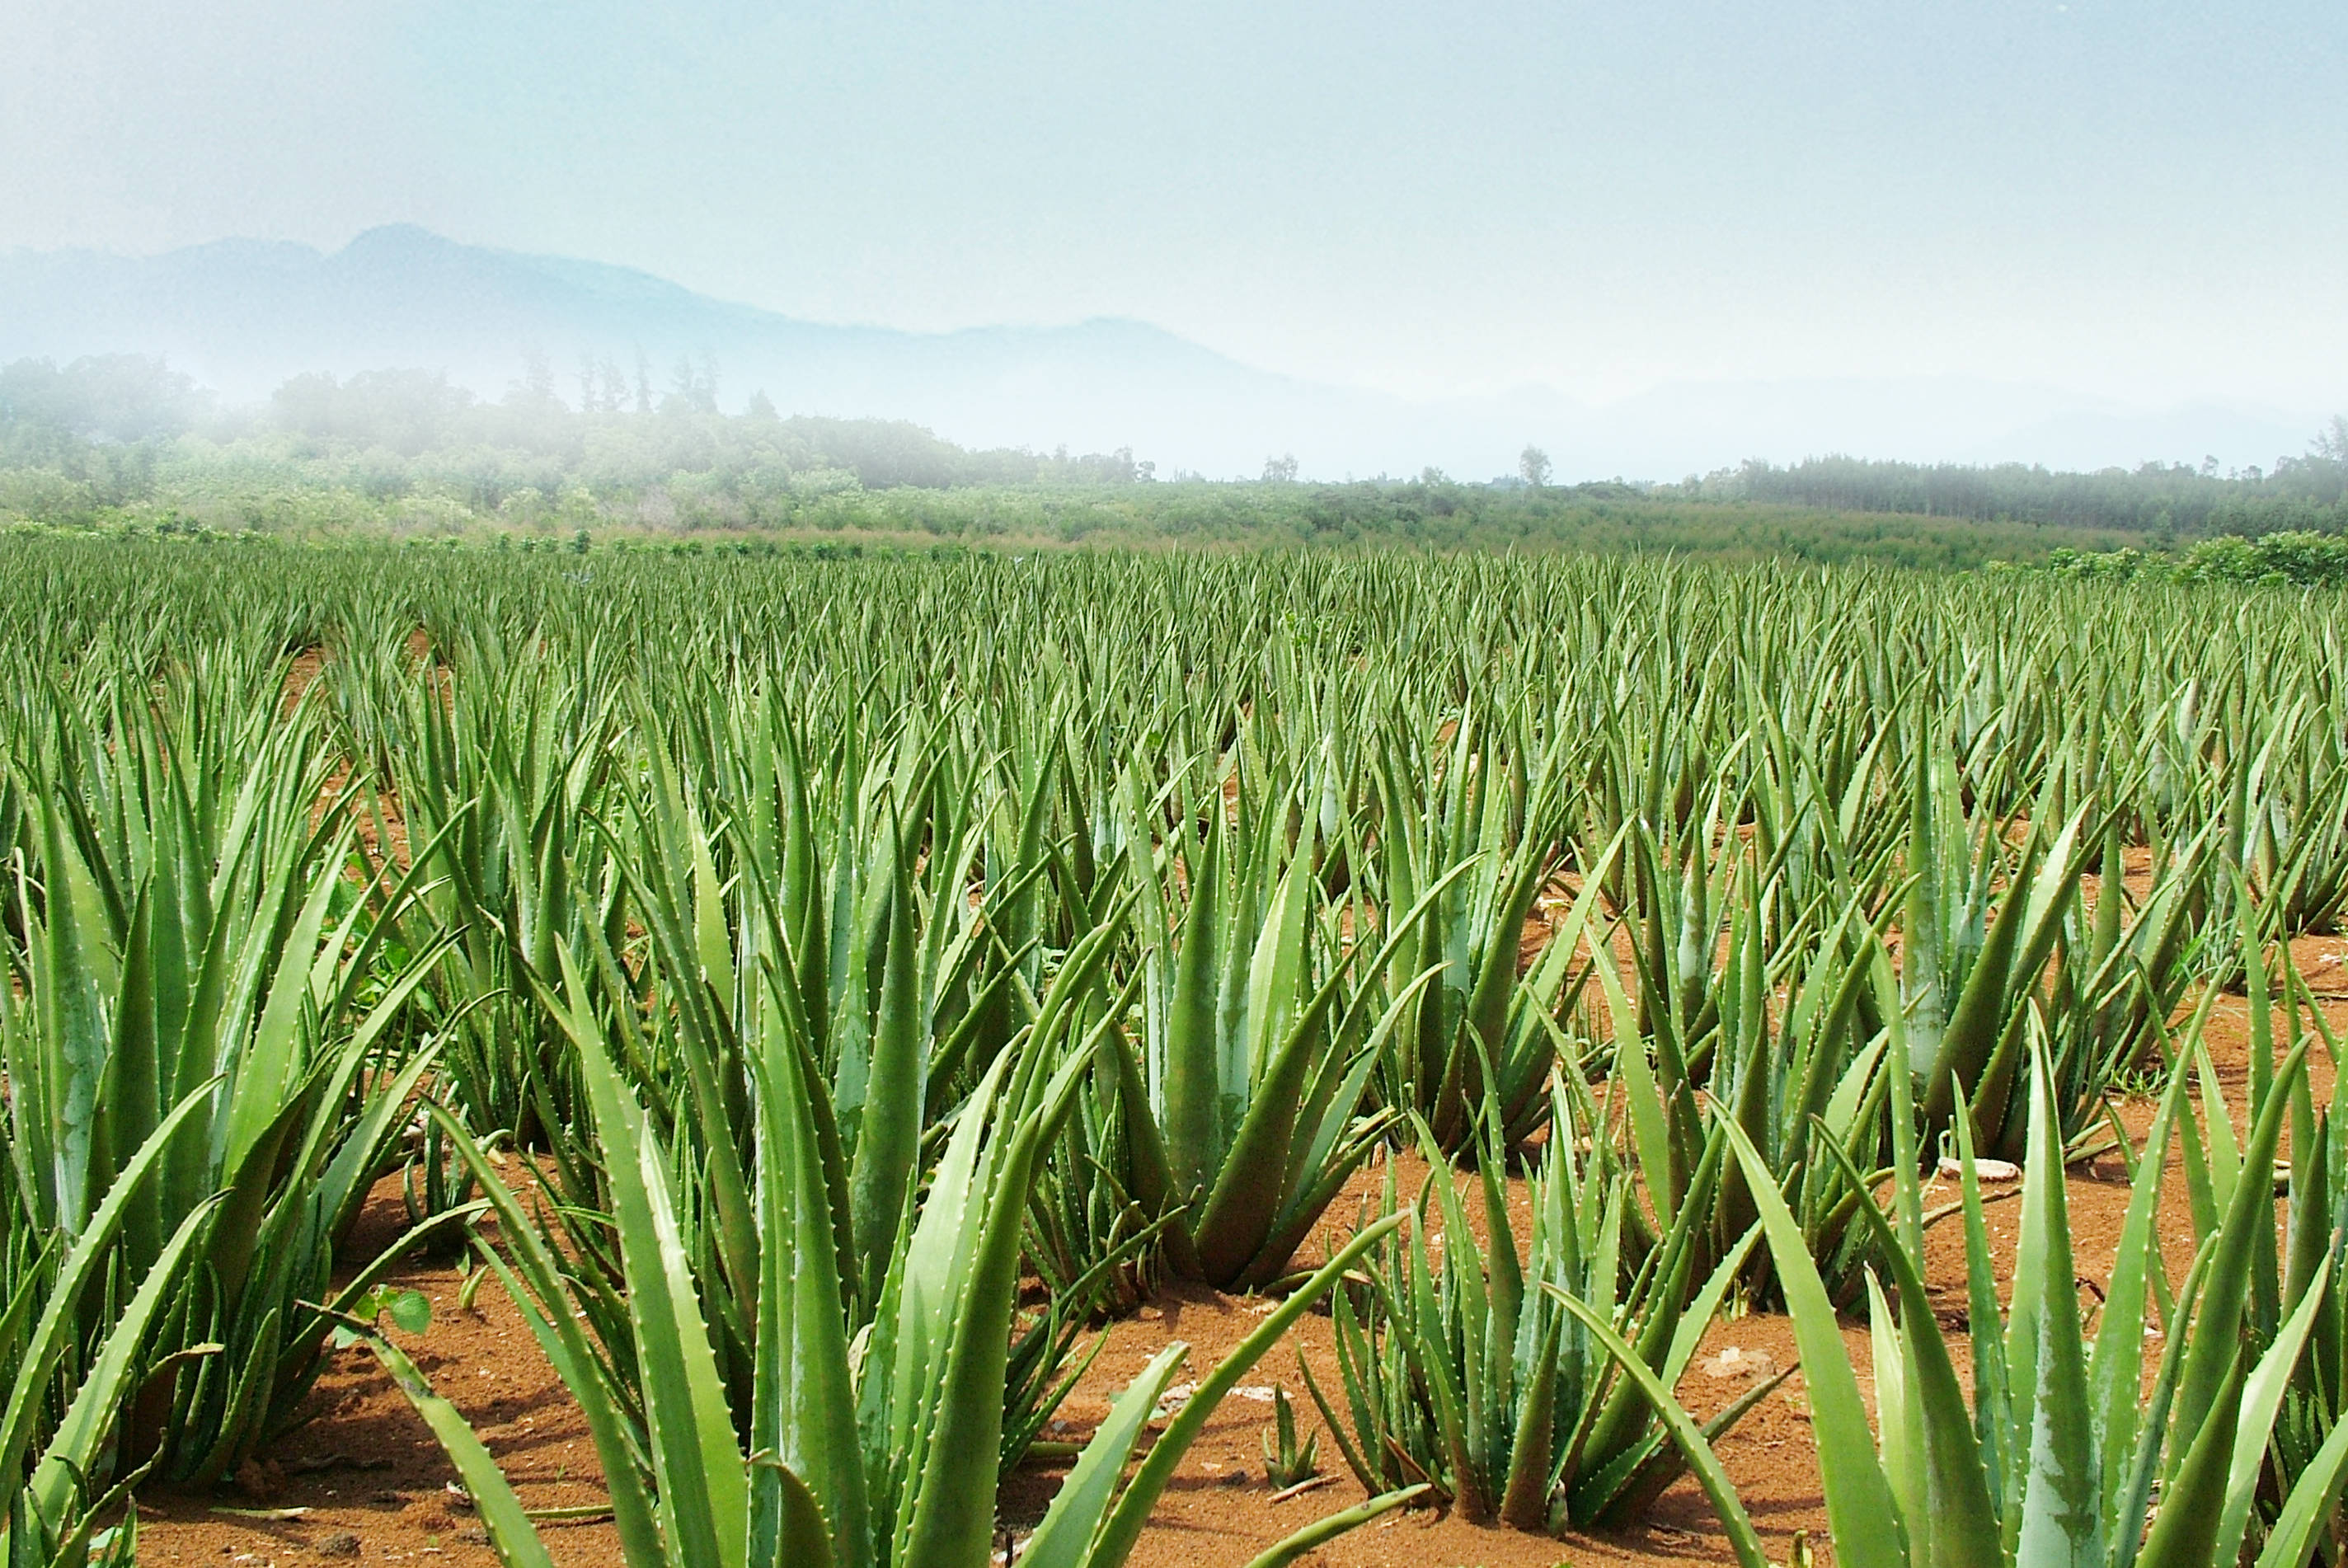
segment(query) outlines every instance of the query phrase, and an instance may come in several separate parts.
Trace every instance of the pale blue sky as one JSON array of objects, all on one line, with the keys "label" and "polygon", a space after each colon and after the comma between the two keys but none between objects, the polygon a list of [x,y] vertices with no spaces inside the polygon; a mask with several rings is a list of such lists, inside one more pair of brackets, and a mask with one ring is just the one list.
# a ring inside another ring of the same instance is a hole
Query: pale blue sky
[{"label": "pale blue sky", "polygon": [[367,225],[409,220],[467,241],[630,263],[714,294],[811,317],[922,327],[1134,315],[1280,371],[1425,396],[1542,381],[1592,397],[1680,379],[1962,373],[2154,401],[2214,396],[2317,411],[2348,402],[2348,6],[2336,0],[1550,4],[713,4],[673,6],[332,0],[0,0],[0,245],[154,251],[237,233],[337,246]]}]

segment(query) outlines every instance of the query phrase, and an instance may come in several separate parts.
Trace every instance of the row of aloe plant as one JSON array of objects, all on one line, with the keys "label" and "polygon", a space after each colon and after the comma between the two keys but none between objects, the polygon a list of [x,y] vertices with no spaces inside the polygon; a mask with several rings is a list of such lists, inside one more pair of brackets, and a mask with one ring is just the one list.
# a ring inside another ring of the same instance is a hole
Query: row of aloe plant
[{"label": "row of aloe plant", "polygon": [[[434,1109],[498,1208],[506,1245],[483,1247],[586,1416],[606,1473],[622,1547],[632,1564],[800,1563],[957,1568],[991,1560],[998,1464],[1016,1461],[1004,1389],[1018,1386],[1018,1285],[1029,1196],[1097,1048],[1076,1036],[1110,945],[1099,932],[1072,952],[1035,1013],[944,1123],[945,1141],[919,1193],[906,1171],[889,1225],[877,1227],[839,1147],[841,1119],[780,965],[759,976],[769,1003],[759,1035],[741,1042],[753,1082],[754,1272],[733,1329],[711,1323],[705,1307],[736,1288],[716,1249],[698,1244],[687,1179],[620,1066],[620,1055],[566,952],[561,995],[547,998],[576,1044],[599,1137],[613,1274],[592,1276],[560,1251],[561,1224],[531,1214],[448,1111]],[[1218,1400],[1386,1226],[1344,1246],[1196,1388],[1131,1480],[1119,1484],[1124,1465],[1185,1357],[1171,1346],[1119,1397],[1028,1543],[1024,1561],[1108,1568],[1128,1554],[1156,1499]],[[450,1448],[507,1562],[548,1561],[527,1516],[483,1449],[396,1348],[377,1340],[377,1353]],[[718,1354],[732,1331],[747,1337],[748,1387]],[[1065,1379],[1027,1418],[1032,1431],[1066,1387]],[[869,1124],[856,1150],[859,1171],[880,1132]],[[1416,1495],[1404,1488],[1373,1504],[1389,1508]]]},{"label": "row of aloe plant", "polygon": [[[178,595],[65,584],[4,630],[58,686],[29,690],[7,719],[12,1130],[42,1222],[88,1206],[153,1111],[208,1065],[212,1136],[165,1212],[231,1191],[170,1337],[223,1349],[186,1364],[176,1437],[154,1474],[216,1479],[294,1417],[334,1313],[331,1255],[427,1086],[455,1114],[427,1117],[412,1187],[418,1220],[451,1225],[487,1195],[478,1140],[514,1138],[549,1157],[554,1255],[624,1406],[649,1372],[607,1129],[627,1114],[591,1077],[605,1058],[662,1158],[677,1243],[737,1439],[759,1407],[763,1041],[797,1041],[829,1190],[843,1325],[876,1323],[922,1195],[974,1097],[1060,1008],[1047,1082],[1070,1073],[1017,1203],[1022,1250],[1060,1289],[1004,1351],[997,1446],[1011,1458],[1077,1365],[1077,1323],[1169,1269],[1223,1284],[1272,1284],[1358,1163],[1399,1140],[1495,1170],[1545,1131],[1559,1059],[1617,1079],[1630,1159],[1591,1160],[1622,1192],[1621,1301],[1670,1314],[1706,1281],[1759,1301],[1785,1294],[1783,1258],[1747,1243],[1765,1185],[1782,1191],[1839,1304],[1888,1265],[1863,1193],[1898,1176],[1901,1143],[1963,1124],[1998,1151],[2030,1153],[2029,1030],[2044,1018],[2061,1150],[2094,1135],[2104,1089],[2149,1056],[2194,978],[2263,976],[2227,956],[2326,917],[2325,727],[2259,700],[2241,678],[2259,658],[2331,659],[2287,605],[2196,651],[2047,639],[2026,658],[1978,636],[2011,595],[1952,592],[1926,634],[1898,629],[1917,589],[1613,566],[1312,569],[1069,563],[1025,574],[983,564],[709,579],[653,562],[608,569],[601,597],[502,567],[470,583],[354,553],[305,566],[325,611],[293,606],[249,576],[163,577]],[[272,636],[332,645],[324,680],[288,715]],[[204,617],[212,662],[191,676],[170,642]],[[1165,617],[1205,589],[1227,595],[1203,627]],[[1441,1320],[1474,1294],[1449,1275],[1425,1282]],[[1661,1416],[1637,1434],[1649,1461],[1686,1436]],[[2119,875],[2140,843],[2155,862],[2148,898]],[[1910,1031],[1916,1073],[1892,1068],[1894,1022]],[[1732,1153],[1731,1126],[1763,1157],[1766,1182]],[[1569,912],[1529,954],[1528,916]],[[1816,712],[1771,694],[1839,693]],[[265,636],[227,632],[227,603]]]},{"label": "row of aloe plant", "polygon": [[149,1274],[198,1214],[194,1259],[153,1333],[160,1359],[210,1346],[183,1377],[149,1388],[126,1414],[125,1449],[160,1478],[204,1484],[229,1475],[293,1423],[321,1366],[332,1300],[357,1300],[401,1249],[395,1246],[336,1288],[335,1254],[403,1138],[403,1101],[430,1068],[438,1040],[416,1036],[408,1002],[443,952],[437,939],[405,947],[398,923],[414,888],[367,874],[346,813],[313,818],[333,766],[314,721],[300,712],[282,725],[228,680],[196,672],[160,712],[117,699],[106,733],[66,731],[18,765],[24,822],[7,887],[10,985],[0,989],[0,1059],[6,1076],[15,1201],[31,1230],[77,1244],[160,1129],[173,1126],[119,1218],[118,1267],[133,1281]]},{"label": "row of aloe plant", "polygon": [[0,1559],[14,1568],[83,1568],[84,1564],[127,1565],[137,1560],[137,1514],[124,1504],[149,1465],[114,1463],[122,1411],[138,1389],[183,1379],[190,1363],[218,1354],[219,1345],[191,1346],[159,1360],[149,1348],[149,1337],[170,1311],[170,1295],[181,1285],[217,1205],[206,1203],[185,1215],[155,1254],[135,1259],[123,1240],[134,1210],[150,1199],[170,1145],[196,1115],[200,1088],[165,1117],[123,1166],[72,1239],[36,1224],[25,1207],[26,1172],[17,1170],[0,1198],[0,1377],[10,1390],[0,1421],[0,1480],[10,1498],[0,1525]]},{"label": "row of aloe plant", "polygon": [[[1504,1190],[1504,1121],[1490,1111],[1473,1186],[1480,1202],[1480,1235],[1428,1125],[1417,1123],[1429,1170],[1422,1192],[1406,1210],[1410,1229],[1387,1235],[1358,1292],[1339,1292],[1334,1310],[1339,1388],[1326,1392],[1300,1357],[1300,1373],[1347,1464],[1368,1490],[1423,1483],[1473,1522],[1543,1532],[1625,1524],[1638,1518],[1696,1453],[1662,1422],[1637,1383],[1622,1374],[1564,1304],[1575,1300],[1631,1343],[1643,1367],[1665,1387],[1674,1387],[1734,1284],[1756,1235],[1749,1233],[1706,1274],[1700,1273],[1702,1202],[1686,1203],[1663,1243],[1641,1260],[1626,1243],[1626,1217],[1634,1200],[1625,1164],[1603,1139],[1582,1140],[1605,1126],[1608,1111],[1570,1081],[1556,1088],[1551,1137],[1529,1177],[1529,1237],[1520,1247]],[[1781,1380],[1763,1379],[1704,1428],[1707,1439],[1727,1431]],[[1721,1174],[1717,1157],[1699,1173],[1697,1196]],[[1396,1212],[1393,1167],[1388,1167],[1383,1210]]]},{"label": "row of aloe plant", "polygon": [[[1723,1124],[1760,1202],[1760,1227],[1778,1264],[1797,1342],[1838,1562],[1885,1565],[2073,1563],[2115,1568],[2169,1568],[2254,1560],[2263,1568],[2336,1561],[2344,1548],[2342,1497],[2348,1489],[2348,1418],[2341,1378],[2343,1262],[2348,1233],[2333,1130],[2348,1099],[2313,1106],[2305,1037],[2277,1065],[2261,1038],[2252,1055],[2267,1068],[2239,1142],[2206,1056],[2172,1075],[2140,1151],[2120,1142],[2132,1171],[2129,1202],[2093,1338],[2083,1328],[2067,1207],[2054,1048],[2042,1022],[2033,1021],[2025,1090],[2034,1102],[2010,1303],[2002,1306],[1970,1117],[1953,1122],[1964,1232],[1970,1378],[1964,1378],[1925,1281],[1923,1192],[1913,1159],[1896,1163],[1890,1212],[1869,1201],[1857,1211],[1877,1235],[1883,1272],[1866,1276],[1875,1402],[1872,1426],[1828,1284],[1809,1256],[1799,1219],[1766,1180],[1766,1158],[1733,1123]],[[2164,1264],[2162,1196],[2173,1163],[2188,1181],[2195,1257],[2181,1282]],[[1721,1474],[1710,1489],[1738,1561],[1757,1568],[1767,1560],[1741,1504]],[[2287,1264],[2277,1267],[2272,1177],[2286,1126],[2291,1128]],[[1616,1361],[1670,1411],[1668,1381],[1648,1377],[1617,1342]],[[1860,1191],[1869,1178],[1838,1154],[1840,1179]],[[2198,1078],[2209,1118],[2197,1127],[2191,1096]],[[1904,1030],[1892,1031],[1894,1057],[1905,1058]]]}]

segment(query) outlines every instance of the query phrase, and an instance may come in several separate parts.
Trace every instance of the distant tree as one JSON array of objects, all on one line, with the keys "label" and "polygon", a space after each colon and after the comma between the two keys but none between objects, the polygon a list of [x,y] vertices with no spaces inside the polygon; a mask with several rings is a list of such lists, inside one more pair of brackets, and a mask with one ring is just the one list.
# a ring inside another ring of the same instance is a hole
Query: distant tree
[{"label": "distant tree", "polygon": [[714,356],[705,352],[697,364],[690,356],[680,355],[672,375],[672,391],[662,402],[662,412],[715,415],[718,412],[716,398],[717,380]]},{"label": "distant tree", "polygon": [[1262,479],[1266,482],[1292,482],[1297,480],[1300,469],[1299,461],[1292,453],[1276,458],[1266,458]]},{"label": "distant tree", "polygon": [[635,412],[641,415],[648,415],[654,410],[654,400],[650,377],[649,356],[640,346],[636,353],[634,388]]},{"label": "distant tree", "polygon": [[469,391],[449,383],[445,374],[417,369],[363,371],[342,382],[329,373],[309,373],[291,378],[272,394],[272,416],[279,428],[315,440],[360,449],[378,449],[410,458],[449,443],[476,401]]},{"label": "distant tree", "polygon": [[1094,453],[1074,458],[1066,457],[1065,446],[1055,459],[1054,466],[1060,477],[1086,482],[1123,484],[1136,482],[1139,477],[1139,469],[1134,460],[1130,448],[1120,448],[1110,453]]},{"label": "distant tree", "polygon": [[777,420],[779,417],[776,406],[762,388],[754,391],[746,407],[746,417],[755,419],[767,421]]},{"label": "distant tree", "polygon": [[532,346],[525,352],[523,377],[515,388],[520,397],[509,399],[541,407],[556,401],[554,373],[550,357],[541,350]]},{"label": "distant tree", "polygon": [[1552,471],[1550,459],[1546,452],[1538,446],[1529,444],[1519,456],[1519,473],[1528,485],[1537,490],[1546,486]]},{"label": "distant tree", "polygon": [[77,359],[60,369],[46,359],[23,359],[0,368],[0,426],[21,425],[76,438],[114,444],[170,438],[185,431],[206,403],[187,377],[170,371],[162,360],[130,355],[102,355]]}]

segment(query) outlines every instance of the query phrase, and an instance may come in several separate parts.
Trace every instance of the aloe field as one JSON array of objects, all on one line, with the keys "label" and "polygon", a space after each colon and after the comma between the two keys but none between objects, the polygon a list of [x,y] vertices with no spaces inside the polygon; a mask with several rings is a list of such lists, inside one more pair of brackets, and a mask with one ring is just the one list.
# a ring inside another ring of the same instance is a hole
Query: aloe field
[{"label": "aloe field", "polygon": [[[685,1568],[1704,1561],[1930,1568],[2338,1568],[2348,1557],[2348,1124],[2338,1063],[2348,891],[2348,614],[2328,591],[1550,557],[983,554],[838,561],[22,537],[0,540],[0,1032],[8,1167],[0,1192],[0,1461],[7,1567],[334,1555]],[[434,1524],[365,1474],[393,1439],[430,1449]],[[520,1416],[483,1392],[525,1369],[546,1398]]]}]

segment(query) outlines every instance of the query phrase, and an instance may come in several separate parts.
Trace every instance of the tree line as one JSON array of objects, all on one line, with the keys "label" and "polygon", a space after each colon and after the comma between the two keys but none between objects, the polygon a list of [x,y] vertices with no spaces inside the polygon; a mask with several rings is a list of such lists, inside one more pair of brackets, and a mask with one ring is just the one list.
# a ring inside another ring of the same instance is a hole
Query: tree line
[{"label": "tree line", "polygon": [[2228,534],[2253,537],[2285,531],[2336,531],[2348,525],[2348,417],[2335,417],[2302,455],[2281,457],[2271,469],[2253,466],[2220,473],[2215,458],[2196,465],[2148,462],[2132,469],[2066,472],[2017,463],[1981,466],[1912,463],[1828,455],[1781,468],[1757,459],[1694,484],[1699,493],[1858,511],[1890,512],[1982,521],[2001,520],[2126,530],[2168,541]]},{"label": "tree line", "polygon": [[[2167,552],[2208,537],[2348,532],[2348,418],[2335,418],[2301,456],[2221,475],[2213,462],[2073,473],[2016,464],[1976,468],[1824,457],[1781,467],[1759,459],[1678,485],[1552,484],[1547,455],[1528,446],[1516,476],[1486,483],[1457,481],[1431,468],[1414,479],[1320,483],[1302,479],[1293,457],[1269,459],[1260,481],[1164,481],[1128,449],[1093,454],[964,448],[910,421],[785,417],[761,394],[734,415],[719,410],[713,366],[681,362],[665,393],[610,366],[582,369],[580,404],[565,402],[542,362],[499,399],[484,399],[433,372],[410,369],[295,376],[258,407],[232,407],[151,357],[102,355],[63,365],[26,358],[0,367],[0,519],[94,523],[148,521],[304,532],[380,525],[398,533],[510,526],[544,531],[884,529],[961,537],[1094,535],[1530,547],[1599,538],[1812,556],[1832,537],[1869,556],[1895,535],[1902,552],[1949,564],[2133,546]],[[1837,521],[1805,539],[1806,516]]]}]

